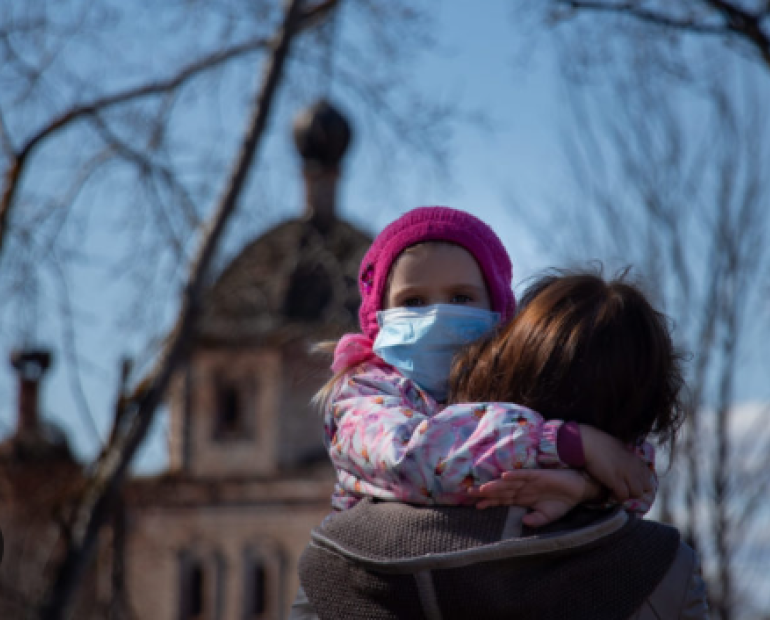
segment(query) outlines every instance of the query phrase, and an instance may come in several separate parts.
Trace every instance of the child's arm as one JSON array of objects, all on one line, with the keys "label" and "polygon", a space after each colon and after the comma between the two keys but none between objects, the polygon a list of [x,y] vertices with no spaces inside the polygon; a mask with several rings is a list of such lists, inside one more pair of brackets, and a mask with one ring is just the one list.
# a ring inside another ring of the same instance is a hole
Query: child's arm
[{"label": "child's arm", "polygon": [[654,470],[654,450],[648,442],[633,451],[611,436],[592,428],[581,425],[581,433],[586,439],[585,469],[593,478],[578,475],[576,471],[550,469],[506,472],[499,479],[472,490],[471,494],[481,501],[476,505],[480,508],[501,505],[518,505],[533,508],[534,512],[526,524],[537,527],[551,522],[579,503],[607,504],[607,490],[593,479],[601,475],[603,485],[614,484],[617,490],[610,500],[617,505],[623,497],[623,506],[627,511],[643,514],[649,510],[654,500],[657,487],[657,480]]},{"label": "child's arm", "polygon": [[585,453],[585,469],[594,479],[609,490],[614,501],[623,504],[626,510],[643,514],[648,512],[656,496],[658,483],[655,467],[655,450],[647,441],[636,447],[629,447],[610,435],[590,426],[581,424],[580,433]]},{"label": "child's arm", "polygon": [[548,452],[550,460],[558,461],[555,444],[547,438],[555,437],[555,431],[544,432],[561,422],[545,423],[538,413],[517,405],[499,403],[454,405],[437,412],[438,405],[399,374],[386,368],[372,367],[365,372],[343,380],[326,413],[326,439],[332,461],[337,469],[339,485],[349,493],[423,504],[468,504],[474,501],[467,493],[468,488],[498,478],[504,471],[537,467],[538,458]]}]

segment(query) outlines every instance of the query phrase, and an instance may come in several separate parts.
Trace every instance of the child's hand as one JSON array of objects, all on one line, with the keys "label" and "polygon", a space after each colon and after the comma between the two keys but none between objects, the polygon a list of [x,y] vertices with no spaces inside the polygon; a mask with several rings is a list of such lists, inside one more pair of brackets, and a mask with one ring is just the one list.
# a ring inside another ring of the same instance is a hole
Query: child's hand
[{"label": "child's hand", "polygon": [[533,511],[523,517],[522,522],[529,527],[539,527],[555,521],[565,514],[577,504],[595,499],[601,491],[598,485],[583,474],[574,470],[519,470],[503,473],[502,478],[484,484],[478,488],[470,489],[469,493],[472,497],[481,498],[477,505],[479,509],[503,505],[516,505],[529,508]]},{"label": "child's hand", "polygon": [[616,500],[621,503],[631,498],[638,499],[651,490],[654,484],[653,475],[646,463],[627,446],[613,436],[587,425],[581,424],[580,429],[586,463],[585,469],[596,481],[608,488]]}]

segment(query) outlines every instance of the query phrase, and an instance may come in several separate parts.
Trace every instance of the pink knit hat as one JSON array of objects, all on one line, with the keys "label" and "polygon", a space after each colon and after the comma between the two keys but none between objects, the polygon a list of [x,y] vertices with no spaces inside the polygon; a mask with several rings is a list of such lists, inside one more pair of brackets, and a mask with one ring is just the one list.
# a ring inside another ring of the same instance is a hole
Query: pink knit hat
[{"label": "pink knit hat", "polygon": [[376,314],[381,309],[391,267],[399,255],[407,248],[418,243],[429,241],[443,241],[459,245],[471,253],[479,265],[487,286],[491,299],[492,310],[500,313],[502,322],[511,318],[515,310],[516,302],[511,286],[512,270],[510,259],[500,240],[490,227],[474,216],[462,211],[446,207],[419,207],[408,212],[390,224],[378,235],[362,260],[359,275],[359,285],[362,301],[359,313],[359,319],[362,332],[373,341],[379,330]]}]

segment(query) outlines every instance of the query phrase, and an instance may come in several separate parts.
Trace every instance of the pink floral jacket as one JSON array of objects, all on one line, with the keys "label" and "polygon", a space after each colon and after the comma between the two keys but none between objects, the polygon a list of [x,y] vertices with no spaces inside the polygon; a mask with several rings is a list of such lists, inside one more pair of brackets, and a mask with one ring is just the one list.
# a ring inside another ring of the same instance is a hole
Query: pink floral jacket
[{"label": "pink floral jacket", "polygon": [[[324,414],[325,441],[339,478],[332,499],[333,509],[344,510],[353,506],[364,496],[422,504],[461,505],[476,502],[466,494],[468,488],[499,478],[503,472],[521,468],[568,467],[559,460],[556,448],[557,433],[562,421],[546,421],[538,413],[520,405],[505,403],[457,404],[443,407],[392,367],[373,359],[337,381]],[[654,499],[654,490],[650,497],[627,502],[623,505],[629,511],[646,513]],[[639,454],[653,466],[654,452],[648,443],[639,448]]]}]

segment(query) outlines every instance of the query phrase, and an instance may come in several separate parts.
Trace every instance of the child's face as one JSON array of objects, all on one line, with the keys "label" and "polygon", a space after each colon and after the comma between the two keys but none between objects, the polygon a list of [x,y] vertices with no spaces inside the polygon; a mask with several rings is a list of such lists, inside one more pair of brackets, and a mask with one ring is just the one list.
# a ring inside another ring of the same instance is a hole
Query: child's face
[{"label": "child's face", "polygon": [[445,243],[434,243],[428,242],[410,248],[399,257],[393,266],[391,281],[386,294],[385,309],[400,307],[417,307],[438,304],[454,304],[491,310],[491,304],[482,273],[476,261],[470,253],[462,247]]}]

